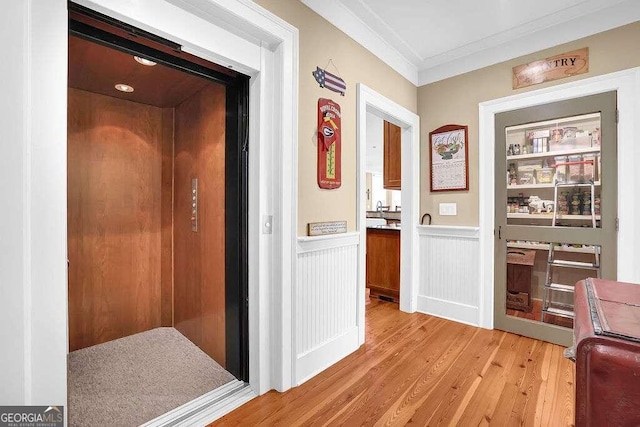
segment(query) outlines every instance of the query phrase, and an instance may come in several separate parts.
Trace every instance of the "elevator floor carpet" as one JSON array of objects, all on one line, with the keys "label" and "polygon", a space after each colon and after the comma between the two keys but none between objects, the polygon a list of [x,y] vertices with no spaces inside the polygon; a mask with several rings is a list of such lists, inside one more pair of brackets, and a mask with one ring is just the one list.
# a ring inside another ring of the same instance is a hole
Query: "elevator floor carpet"
[{"label": "elevator floor carpet", "polygon": [[185,403],[230,381],[236,379],[174,328],[157,328],[152,330],[72,352],[68,357],[68,398],[70,426],[137,426]]}]

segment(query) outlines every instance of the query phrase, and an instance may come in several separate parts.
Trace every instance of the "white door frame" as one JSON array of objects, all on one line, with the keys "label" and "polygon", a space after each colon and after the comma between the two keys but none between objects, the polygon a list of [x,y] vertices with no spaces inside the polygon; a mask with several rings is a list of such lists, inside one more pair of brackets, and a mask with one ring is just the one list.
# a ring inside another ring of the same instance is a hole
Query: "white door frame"
[{"label": "white door frame", "polygon": [[619,226],[617,250],[617,273],[619,281],[640,282],[640,263],[634,261],[640,259],[640,247],[636,244],[640,239],[640,225],[637,220],[640,214],[640,169],[637,164],[640,154],[640,67],[619,72],[599,76],[538,90],[485,102],[479,104],[479,145],[480,259],[480,326],[493,329],[494,293],[494,219],[495,199],[494,195],[495,175],[495,137],[494,120],[496,114],[503,112],[600,93],[617,90],[619,115],[618,132],[618,204]]},{"label": "white door frame", "polygon": [[402,128],[401,139],[402,151],[401,156],[402,164],[401,213],[400,310],[407,312],[415,312],[416,308],[418,284],[418,253],[419,249],[417,228],[419,215],[419,182],[420,160],[419,127],[419,117],[414,113],[376,92],[362,83],[357,84],[357,194],[357,226],[360,233],[359,258],[359,269],[358,324],[361,325],[359,337],[360,344],[364,343],[366,268],[365,262],[366,250],[366,119],[367,111]]},{"label": "white door frame", "polygon": [[[295,279],[295,252],[297,221],[297,152],[298,30],[249,0],[136,0],[77,0],[83,5],[181,44],[186,51],[234,68],[251,76],[250,91],[249,274],[249,319],[250,385],[255,392],[261,394],[273,388],[283,391],[291,387],[294,370],[291,332],[293,315],[292,287]],[[24,168],[16,173],[16,182],[23,182],[25,214],[24,291],[24,400],[25,404],[66,405],[68,336],[67,310],[66,165],[67,47],[68,29],[66,0],[27,0],[28,6],[22,37],[28,49],[25,54],[26,84],[22,105],[25,111]],[[262,233],[262,225],[273,215],[273,234]]]}]

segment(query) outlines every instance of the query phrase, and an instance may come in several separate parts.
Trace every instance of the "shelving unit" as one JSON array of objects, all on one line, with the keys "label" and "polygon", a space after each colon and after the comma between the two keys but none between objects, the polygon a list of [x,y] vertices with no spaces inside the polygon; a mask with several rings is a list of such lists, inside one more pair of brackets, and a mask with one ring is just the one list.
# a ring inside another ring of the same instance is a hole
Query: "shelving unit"
[{"label": "shelving unit", "polygon": [[572,239],[567,237],[578,230],[599,228],[602,222],[599,207],[602,189],[601,152],[601,113],[593,113],[513,126],[505,129],[505,156],[507,211],[505,224],[513,226],[514,234],[518,231],[517,227],[557,227],[563,231],[558,233],[564,240],[554,241],[548,230],[541,233],[540,238],[545,242],[517,241],[512,240],[505,243],[510,252],[521,250],[524,254],[528,250],[539,251],[532,272],[537,288],[506,296],[513,300],[514,295],[521,298],[537,296],[543,302],[542,313],[539,320],[545,321],[545,314],[569,318],[573,317],[573,283],[591,274],[599,274],[601,248],[593,245],[573,247]]},{"label": "shelving unit", "polygon": [[[550,213],[535,214],[521,213],[508,213],[507,216],[508,219],[522,219],[545,220],[552,220],[554,214]],[[574,220],[591,221],[593,216],[589,215],[576,215],[558,214],[556,217],[557,220]],[[601,219],[601,215],[596,215],[596,221]]]},{"label": "shelving unit", "polygon": [[523,160],[559,156],[564,156],[581,154],[600,153],[600,147],[588,147],[586,148],[580,148],[568,150],[548,151],[539,153],[525,154],[507,156],[506,158],[508,162],[511,161]]},{"label": "shelving unit", "polygon": [[[509,190],[515,190],[536,189],[546,189],[548,188],[553,189],[555,184],[551,183],[544,183],[542,184],[530,184],[512,185],[508,185],[507,188]],[[597,187],[601,186],[601,182],[599,180],[594,182],[594,185]]]},{"label": "shelving unit", "polygon": [[[529,249],[538,250],[549,251],[549,243],[523,243],[511,242],[506,244],[508,248]],[[594,246],[580,247],[555,246],[554,250],[559,252],[582,253],[589,254],[593,254],[595,249]]]},{"label": "shelving unit", "polygon": [[[600,113],[593,113],[579,116],[563,118],[509,127],[506,131],[507,199],[508,204],[518,203],[520,212],[507,211],[507,222],[516,225],[531,225],[550,226],[554,212],[544,212],[554,199],[555,183],[557,179],[564,181],[571,180],[592,182],[595,194],[591,199],[599,196],[601,185],[598,160],[601,149],[599,141]],[[552,209],[557,212],[564,205],[564,214],[557,214],[556,218],[563,226],[582,227],[589,221],[599,227],[600,215],[581,215],[588,212],[590,200],[586,199],[580,185],[576,184],[578,188],[574,189],[566,185],[563,194],[568,193],[561,203],[554,205]],[[537,196],[545,203],[543,212],[536,213],[522,212],[523,203],[528,204],[529,196]],[[510,154],[514,148],[519,151],[529,151],[524,154]],[[580,168],[578,178],[573,178],[576,176],[575,165]],[[571,156],[577,156],[581,161],[571,160]],[[579,200],[580,204],[576,210],[575,200]],[[564,165],[561,171],[555,164]],[[558,160],[559,156],[563,156],[565,160]],[[532,148],[539,152],[531,153]],[[587,165],[591,168],[588,172]],[[575,199],[577,193],[579,198]]]}]

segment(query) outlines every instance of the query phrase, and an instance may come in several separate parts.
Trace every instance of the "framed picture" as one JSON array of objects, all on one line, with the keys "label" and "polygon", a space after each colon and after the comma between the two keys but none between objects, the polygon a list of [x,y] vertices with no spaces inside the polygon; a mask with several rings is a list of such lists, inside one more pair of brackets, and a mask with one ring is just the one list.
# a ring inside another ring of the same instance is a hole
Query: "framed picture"
[{"label": "framed picture", "polygon": [[451,124],[440,127],[429,133],[430,155],[430,192],[451,191],[464,191],[469,189],[468,166],[468,127],[460,125]]}]

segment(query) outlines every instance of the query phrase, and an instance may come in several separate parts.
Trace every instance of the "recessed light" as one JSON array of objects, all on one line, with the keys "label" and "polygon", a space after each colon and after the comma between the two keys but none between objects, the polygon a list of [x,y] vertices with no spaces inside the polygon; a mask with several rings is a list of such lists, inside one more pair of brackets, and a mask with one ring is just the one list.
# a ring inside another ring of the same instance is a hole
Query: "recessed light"
[{"label": "recessed light", "polygon": [[157,63],[148,59],[137,56],[134,56],[134,59],[139,63],[146,66],[153,66],[157,65]]},{"label": "recessed light", "polygon": [[129,93],[134,91],[134,89],[133,87],[126,84],[125,84],[119,83],[121,84],[116,84],[115,87],[118,90],[122,92],[126,92]]}]

